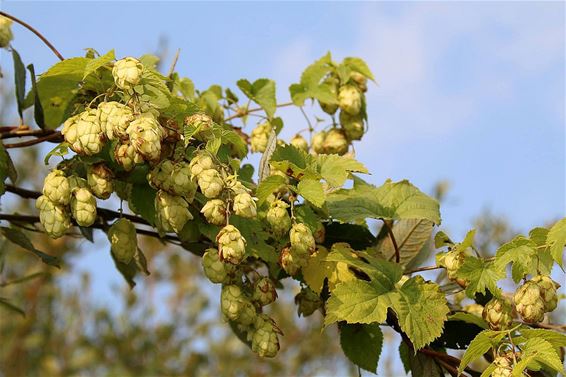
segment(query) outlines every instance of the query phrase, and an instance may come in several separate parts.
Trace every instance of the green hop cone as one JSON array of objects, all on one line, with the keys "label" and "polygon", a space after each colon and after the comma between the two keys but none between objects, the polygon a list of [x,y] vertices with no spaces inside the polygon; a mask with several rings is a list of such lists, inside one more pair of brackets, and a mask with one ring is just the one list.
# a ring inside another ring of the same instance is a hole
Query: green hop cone
[{"label": "green hop cone", "polygon": [[[280,348],[278,336],[279,332],[270,318],[264,319],[256,320],[255,329],[252,336],[252,351],[261,357],[267,357],[271,358],[276,356]],[[266,315],[261,315],[261,317],[265,316]]]},{"label": "green hop cone", "polygon": [[55,204],[60,205],[69,205],[71,197],[71,192],[69,183],[68,178],[64,175],[63,171],[56,169],[52,171],[45,177],[42,191],[45,196],[51,201]]},{"label": "green hop cone", "polygon": [[290,144],[299,149],[305,152],[308,152],[309,146],[307,141],[304,137],[299,134],[297,134],[290,140]]},{"label": "green hop cone", "polygon": [[207,277],[212,283],[219,284],[226,284],[233,280],[236,276],[237,272],[237,267],[231,264],[223,262],[220,259],[218,250],[213,248],[207,249],[202,258],[202,264],[204,272]]},{"label": "green hop cone", "polygon": [[266,220],[270,226],[272,233],[277,236],[282,236],[286,234],[291,227],[291,219],[287,210],[289,206],[287,203],[281,200],[275,200],[271,205],[266,215]]},{"label": "green hop cone", "polygon": [[12,22],[13,21],[5,17],[1,16],[0,17],[0,48],[4,48],[8,46],[13,39],[13,34],[11,28]]},{"label": "green hop cone", "polygon": [[257,313],[253,305],[249,299],[244,293],[240,287],[236,285],[225,285],[222,287],[221,298],[221,311],[227,319],[238,323],[245,326],[249,326],[255,322],[257,317]]},{"label": "green hop cone", "polygon": [[161,153],[161,141],[164,135],[163,129],[155,117],[155,116],[150,113],[145,113],[130,123],[130,125],[127,130],[130,140],[135,149],[148,161],[158,161]]},{"label": "green hop cone", "polygon": [[78,188],[73,191],[70,205],[72,214],[78,225],[85,227],[89,227],[95,222],[97,214],[96,207],[96,200],[92,193],[88,189],[84,188]]},{"label": "green hop cone", "polygon": [[263,153],[266,149],[269,138],[272,128],[270,123],[266,122],[257,126],[251,133],[251,139],[250,143],[252,152],[256,152]]},{"label": "green hop cone", "polygon": [[239,181],[238,181],[236,176],[232,175],[226,178],[224,183],[225,187],[226,188],[230,190],[234,195],[244,194],[248,194],[252,191],[246,187]]},{"label": "green hop cone", "polygon": [[531,279],[517,289],[514,295],[514,299],[516,310],[521,316],[524,321],[528,323],[534,323],[541,322],[544,318],[546,304],[542,296],[542,293],[539,285]]},{"label": "green hop cone", "polygon": [[139,83],[142,77],[142,73],[144,68],[140,61],[132,57],[126,57],[126,58],[119,60],[115,63],[112,71],[112,75],[115,83],[118,88],[127,90],[131,89]]},{"label": "green hop cone", "polygon": [[103,102],[98,105],[101,129],[109,140],[114,140],[116,137],[122,140],[128,140],[128,135],[126,131],[134,117],[133,111],[127,106],[114,101],[109,102]]},{"label": "green hop cone", "polygon": [[335,128],[328,131],[324,140],[323,147],[324,153],[331,154],[345,155],[348,152],[349,144],[343,131]]},{"label": "green hop cone", "polygon": [[174,162],[168,159],[165,159],[158,164],[148,173],[147,178],[150,185],[154,188],[159,190],[160,189],[168,192],[173,194],[173,181],[172,177],[174,168]]},{"label": "green hop cone", "polygon": [[308,256],[315,251],[315,241],[311,231],[304,223],[298,223],[293,225],[290,231],[290,236],[291,248],[294,253],[298,255],[303,255]]},{"label": "green hop cone", "polygon": [[266,277],[262,277],[256,281],[254,285],[254,289],[252,299],[256,302],[261,306],[265,306],[270,304],[274,302],[277,298],[277,294],[275,286],[273,282],[270,278]]},{"label": "green hop cone", "polygon": [[[335,77],[329,77],[322,83],[327,86],[334,97],[337,98],[338,90],[338,86],[339,80]],[[322,110],[329,115],[334,115],[338,108],[338,103],[327,103],[319,100],[319,104]]]},{"label": "green hop cone", "polygon": [[157,214],[158,222],[162,230],[166,232],[174,231],[174,232],[179,233],[188,221],[193,219],[193,217],[189,210],[189,203],[182,197],[170,194],[160,189],[157,194],[155,200],[155,209]]},{"label": "green hop cone", "polygon": [[327,132],[326,131],[322,131],[317,133],[312,137],[311,144],[313,151],[318,154],[322,154],[326,153],[325,150],[324,145],[327,134]]},{"label": "green hop cone", "polygon": [[194,200],[197,188],[196,184],[191,180],[191,170],[189,164],[185,161],[180,161],[174,164],[173,169],[171,176],[172,185],[171,189],[174,194],[182,196],[190,203]]},{"label": "green hop cone", "polygon": [[201,172],[198,177],[198,184],[204,196],[210,199],[218,197],[221,193],[224,187],[224,183],[222,178],[220,174],[217,170],[213,169],[208,169]]},{"label": "green hop cone", "polygon": [[137,251],[137,243],[136,230],[134,224],[129,220],[125,218],[121,218],[114,223],[110,228],[108,232],[108,238],[111,244],[111,251],[115,258],[120,262],[127,264],[131,261]]},{"label": "green hop cone", "polygon": [[353,85],[345,85],[340,88],[338,96],[339,106],[341,110],[346,112],[352,115],[357,115],[360,113],[362,104],[362,97],[361,93],[357,87]]},{"label": "green hop cone", "polygon": [[311,315],[317,310],[323,306],[323,302],[318,294],[317,294],[308,287],[303,287],[299,293],[295,297],[295,303],[298,308],[298,315],[306,317]]},{"label": "green hop cone", "polygon": [[446,253],[444,257],[444,262],[443,262],[447,272],[447,275],[450,280],[454,280],[458,278],[457,273],[461,266],[464,264],[465,254],[457,250],[453,250]]},{"label": "green hop cone", "polygon": [[364,126],[363,119],[361,115],[351,115],[344,111],[340,111],[340,123],[343,130],[348,140],[361,140],[364,133]]},{"label": "green hop cone", "polygon": [[79,144],[78,138],[77,127],[77,123],[81,115],[79,114],[74,116],[70,117],[63,123],[63,127],[60,133],[64,136],[64,140],[69,144],[71,149],[76,152],[76,151],[81,149],[80,142]]},{"label": "green hop cone", "polygon": [[87,170],[87,179],[88,185],[92,193],[97,197],[101,199],[105,199],[109,198],[113,191],[113,174],[111,170],[103,163],[100,163],[89,166]]},{"label": "green hop cone", "polygon": [[40,212],[40,221],[44,228],[46,233],[52,238],[60,238],[71,226],[71,220],[70,215],[66,208],[66,207],[58,205],[51,201],[44,195],[41,195],[36,201],[36,207]]},{"label": "green hop cone", "polygon": [[483,310],[482,315],[483,319],[487,322],[492,330],[505,330],[511,327],[513,322],[512,313],[512,306],[506,299],[502,298],[492,298],[485,306]]},{"label": "green hop cone", "polygon": [[104,135],[101,128],[99,113],[97,109],[87,109],[77,116],[69,118],[64,124],[62,131],[61,131],[66,141],[69,143],[72,150],[79,154],[88,155],[93,155],[99,153],[103,148],[105,136]]},{"label": "green hop cone", "polygon": [[201,212],[205,217],[208,222],[215,225],[221,226],[225,225],[226,221],[226,204],[223,200],[219,199],[210,200],[202,207]]},{"label": "green hop cone", "polygon": [[202,152],[195,155],[191,160],[189,164],[191,174],[191,178],[198,180],[201,174],[206,170],[216,170],[216,165],[213,160],[211,156],[206,152]]},{"label": "green hop cone", "polygon": [[213,122],[212,118],[205,114],[201,113],[197,113],[189,116],[185,118],[184,123],[192,129],[196,131],[194,135],[201,140],[205,140],[212,135]]},{"label": "green hop cone", "polygon": [[491,373],[491,377],[512,377],[513,367],[512,361],[508,357],[504,356],[499,356],[495,358],[493,363],[497,366]]},{"label": "green hop cone", "polygon": [[551,312],[555,310],[558,304],[558,300],[557,289],[561,286],[552,280],[549,276],[540,275],[533,278],[532,281],[536,283],[540,287],[541,296],[545,304],[545,312]]},{"label": "green hop cone", "polygon": [[238,194],[234,197],[233,205],[233,209],[235,214],[242,217],[247,218],[252,218],[256,217],[257,213],[256,203],[253,197],[249,193],[246,192]]},{"label": "green hop cone", "polygon": [[358,88],[361,92],[366,92],[367,90],[367,78],[362,74],[358,72],[354,71],[350,74],[350,79]]},{"label": "green hop cone", "polygon": [[144,160],[142,155],[138,152],[130,142],[125,142],[127,143],[117,144],[114,151],[114,159],[124,170],[129,171],[133,170],[136,165],[143,163]]},{"label": "green hop cone", "polygon": [[232,225],[227,225],[221,229],[216,238],[218,245],[220,260],[236,265],[241,263],[245,256],[245,240],[238,229]]},{"label": "green hop cone", "polygon": [[297,275],[297,274],[302,267],[306,265],[308,256],[303,255],[299,255],[293,252],[293,251],[290,247],[286,247],[282,249],[279,259],[279,264],[288,275],[293,276]]}]

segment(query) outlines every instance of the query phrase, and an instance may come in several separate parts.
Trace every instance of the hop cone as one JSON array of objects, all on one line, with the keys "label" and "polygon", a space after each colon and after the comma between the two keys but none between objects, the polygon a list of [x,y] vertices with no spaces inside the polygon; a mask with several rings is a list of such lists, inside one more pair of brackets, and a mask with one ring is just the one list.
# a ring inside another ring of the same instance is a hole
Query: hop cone
[{"label": "hop cone", "polygon": [[306,152],[308,152],[309,147],[308,144],[307,140],[302,136],[298,134],[297,134],[290,140],[290,144],[297,148]]},{"label": "hop cone", "polygon": [[257,213],[256,204],[253,197],[249,193],[246,192],[238,194],[234,198],[233,207],[234,213],[239,216],[246,218],[251,218],[255,217]]},{"label": "hop cone", "polygon": [[116,137],[123,140],[127,140],[128,136],[126,131],[130,124],[130,122],[134,120],[134,115],[132,110],[127,106],[114,101],[110,102],[103,102],[98,105],[101,129],[109,140],[115,139]]},{"label": "hop cone", "polygon": [[312,148],[315,153],[322,154],[326,153],[324,144],[326,139],[327,133],[326,131],[321,131],[317,133],[312,137],[311,144]]},{"label": "hop cone", "polygon": [[92,193],[97,197],[101,199],[105,199],[109,198],[113,191],[113,174],[111,170],[103,163],[99,163],[94,165],[89,166],[87,173],[87,179],[88,185]]},{"label": "hop cone", "polygon": [[4,48],[8,46],[9,44],[13,39],[13,34],[11,28],[12,22],[13,21],[5,17],[1,16],[0,17],[0,48]]},{"label": "hop cone", "polygon": [[453,250],[446,253],[444,257],[444,264],[446,268],[447,272],[448,278],[452,280],[457,279],[457,273],[461,266],[463,265],[465,257],[464,253],[457,250]]},{"label": "hop cone", "polygon": [[191,170],[189,164],[185,161],[180,161],[174,164],[173,169],[171,176],[172,187],[171,188],[173,193],[177,195],[183,196],[189,203],[193,201],[197,188],[196,184],[191,180]]},{"label": "hop cone", "polygon": [[134,147],[129,141],[125,143],[117,145],[114,151],[114,158],[117,163],[126,171],[130,171],[134,168],[136,164],[139,164],[143,162],[143,157]]},{"label": "hop cone", "polygon": [[254,285],[254,289],[252,299],[256,302],[261,306],[268,305],[275,301],[277,297],[277,293],[273,281],[267,277],[263,277],[256,281]]},{"label": "hop cone", "polygon": [[360,92],[356,86],[350,85],[345,85],[340,88],[338,96],[339,106],[341,110],[346,112],[352,115],[357,115],[360,113],[362,104],[362,97]]},{"label": "hop cone", "polygon": [[224,183],[226,188],[230,190],[235,195],[247,193],[248,195],[251,191],[246,187],[239,181],[238,180],[236,176],[232,175],[226,178]]},{"label": "hop cone", "polygon": [[274,235],[279,236],[283,236],[288,232],[291,227],[291,220],[287,209],[289,206],[287,203],[281,200],[275,200],[271,205],[266,215],[266,219]]},{"label": "hop cone", "polygon": [[540,275],[533,278],[532,281],[538,285],[540,289],[542,299],[545,304],[545,312],[552,312],[557,306],[558,301],[557,290],[560,286],[560,285],[553,281],[549,276]]},{"label": "hop cone", "polygon": [[252,131],[251,136],[251,148],[252,152],[256,152],[263,153],[266,149],[272,127],[271,127],[270,123],[264,123],[259,125]]},{"label": "hop cone", "polygon": [[173,195],[161,190],[157,193],[155,200],[155,208],[159,223],[163,231],[168,232],[173,231],[177,233],[181,232],[184,226],[188,221],[194,219],[188,208],[189,206],[188,202],[180,196]]},{"label": "hop cone", "polygon": [[96,199],[88,189],[84,188],[79,188],[74,190],[72,195],[71,202],[71,210],[72,214],[79,226],[87,227],[90,226],[95,222],[97,213],[96,210]]},{"label": "hop cone", "polygon": [[234,264],[238,264],[241,263],[245,256],[245,240],[238,229],[232,225],[227,225],[221,229],[217,236],[217,240],[220,258],[223,261]]},{"label": "hop cone", "polygon": [[367,91],[367,78],[359,72],[354,71],[350,74],[350,78],[362,93]]},{"label": "hop cone", "polygon": [[127,130],[131,142],[135,149],[146,159],[150,161],[158,161],[161,153],[161,141],[164,135],[162,128],[154,116],[150,113],[145,113],[130,123],[130,125]]},{"label": "hop cone", "polygon": [[305,224],[299,223],[292,226],[290,233],[291,248],[294,253],[298,255],[303,255],[307,256],[314,252],[315,248],[315,241],[311,231]]},{"label": "hop cone", "polygon": [[55,169],[46,176],[44,180],[43,190],[43,194],[51,201],[55,204],[60,205],[66,205],[70,203],[71,193],[70,187],[68,179],[64,175],[63,171]]},{"label": "hop cone", "polygon": [[279,263],[284,270],[291,276],[295,276],[299,272],[300,268],[304,266],[307,261],[307,257],[304,255],[298,255],[292,251],[291,247],[286,247],[282,249],[279,260]]},{"label": "hop cone", "polygon": [[295,297],[295,303],[298,307],[298,315],[306,317],[311,315],[323,305],[323,302],[319,296],[313,291],[307,287],[303,287],[299,293]]},{"label": "hop cone", "polygon": [[101,128],[99,113],[97,109],[88,109],[77,116],[68,119],[64,124],[62,132],[66,140],[77,154],[92,155],[99,153],[101,151],[104,144],[104,135]]},{"label": "hop cone", "polygon": [[[330,91],[334,97],[337,97],[338,88],[338,84],[339,80],[337,78],[333,77],[328,77],[323,83],[327,85],[330,90]],[[329,103],[323,102],[319,100],[319,103],[322,110],[328,114],[330,115],[334,115],[338,108],[338,103]]]},{"label": "hop cone", "polygon": [[194,134],[199,138],[205,138],[211,135],[211,131],[213,126],[213,120],[207,115],[202,113],[198,113],[192,115],[185,118],[184,123],[189,126],[198,131]]},{"label": "hop cone", "polygon": [[41,195],[36,201],[36,207],[40,212],[40,221],[48,235],[52,238],[60,238],[71,226],[71,222],[70,215],[65,207],[57,205],[51,201],[44,195]]},{"label": "hop cone", "polygon": [[112,72],[116,86],[121,89],[131,89],[139,83],[141,79],[143,70],[143,66],[140,61],[132,57],[127,57],[117,61],[114,66]]},{"label": "hop cone", "polygon": [[198,179],[203,171],[212,169],[216,171],[216,165],[210,155],[206,153],[199,153],[191,160],[189,165],[191,174],[191,178],[199,180]]},{"label": "hop cone", "polygon": [[343,131],[338,129],[333,129],[328,132],[324,140],[323,147],[324,153],[330,154],[334,154],[343,155],[348,152],[349,144]]},{"label": "hop cone", "polygon": [[209,223],[220,226],[224,225],[226,222],[226,204],[223,200],[219,199],[210,200],[202,207],[201,212]]},{"label": "hop cone", "polygon": [[513,368],[511,360],[509,360],[509,358],[505,356],[499,356],[494,359],[494,363],[497,367],[491,372],[491,377],[511,377],[512,375]]},{"label": "hop cone", "polygon": [[364,128],[363,119],[361,115],[357,115],[353,116],[344,111],[340,111],[340,123],[343,130],[348,140],[360,140],[364,133]]},{"label": "hop cone", "polygon": [[211,199],[218,197],[221,193],[224,187],[224,183],[220,174],[217,170],[213,169],[208,169],[201,172],[198,179],[198,184],[204,196]]},{"label": "hop cone", "polygon": [[278,332],[271,319],[256,320],[255,330],[252,336],[252,351],[259,355],[261,357],[267,357],[271,358],[276,356],[280,348],[278,336]]},{"label": "hop cone", "polygon": [[202,258],[202,264],[204,272],[207,277],[212,283],[221,284],[226,284],[230,282],[235,276],[237,271],[236,266],[221,261],[219,255],[218,250],[211,248],[207,249]]},{"label": "hop cone", "polygon": [[514,296],[515,308],[525,322],[532,323],[541,322],[544,318],[546,303],[544,299],[539,285],[535,281],[530,280],[518,288]]},{"label": "hop cone", "polygon": [[173,188],[173,181],[172,177],[174,168],[174,162],[168,159],[165,159],[154,167],[148,174],[147,178],[149,183],[152,187],[156,189],[160,189],[166,191],[170,193],[174,193]]},{"label": "hop cone", "polygon": [[235,285],[225,285],[222,287],[221,298],[221,311],[228,320],[234,321],[242,325],[250,325],[255,322],[257,314],[255,309],[249,299],[245,295],[239,286]]},{"label": "hop cone", "polygon": [[117,260],[125,264],[129,263],[134,256],[137,250],[137,243],[136,230],[134,225],[129,219],[121,218],[114,223],[110,228],[108,232],[108,238],[111,244],[111,249],[114,256]]},{"label": "hop cone", "polygon": [[482,315],[484,319],[489,325],[492,330],[504,330],[510,328],[512,325],[513,318],[512,317],[512,306],[506,299],[502,298],[493,298],[484,307]]}]

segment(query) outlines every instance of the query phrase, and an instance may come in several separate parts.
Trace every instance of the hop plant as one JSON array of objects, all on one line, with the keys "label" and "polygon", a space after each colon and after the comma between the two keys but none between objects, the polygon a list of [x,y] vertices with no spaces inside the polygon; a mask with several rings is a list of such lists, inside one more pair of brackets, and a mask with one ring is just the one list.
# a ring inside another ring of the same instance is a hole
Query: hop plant
[{"label": "hop plant", "polygon": [[227,225],[221,229],[216,238],[218,245],[220,259],[229,263],[236,264],[240,264],[243,260],[245,256],[245,240],[238,229],[232,225]]},{"label": "hop plant", "polygon": [[544,319],[544,315],[546,307],[546,303],[544,299],[539,285],[534,280],[528,281],[517,289],[514,295],[515,308],[525,322],[532,323],[540,322]]},{"label": "hop plant", "polygon": [[233,209],[235,214],[242,217],[247,218],[253,218],[257,215],[256,203],[253,197],[249,193],[246,192],[238,194],[234,197],[233,205]]},{"label": "hop plant", "polygon": [[69,182],[62,171],[56,169],[52,171],[45,177],[42,191],[45,196],[51,201],[55,204],[60,205],[69,205],[71,197],[71,192]]},{"label": "hop plant", "polygon": [[87,180],[89,188],[93,194],[97,197],[101,199],[105,199],[109,198],[113,191],[113,174],[111,170],[103,163],[100,163],[89,166],[87,170]]},{"label": "hop plant", "polygon": [[266,149],[269,138],[270,133],[272,128],[270,123],[266,122],[257,126],[251,133],[251,148],[252,152],[256,152],[263,153]]},{"label": "hop plant", "polygon": [[115,83],[118,88],[126,90],[131,89],[138,84],[141,80],[144,67],[140,61],[132,57],[127,57],[117,61],[114,65],[112,72],[113,77]]},{"label": "hop plant", "polygon": [[127,140],[128,136],[126,131],[130,124],[130,122],[134,120],[134,115],[132,110],[127,106],[114,101],[109,102],[103,102],[98,105],[101,129],[109,140],[113,140],[117,137],[123,140]]},{"label": "hop plant", "polygon": [[327,134],[327,132],[325,131],[321,131],[313,135],[311,142],[311,145],[314,152],[318,154],[322,154],[325,153],[325,149],[324,144]]},{"label": "hop plant", "polygon": [[491,373],[491,377],[512,377],[513,368],[511,360],[506,356],[497,356],[493,362],[496,367]]},{"label": "hop plant", "polygon": [[290,231],[290,236],[291,248],[294,253],[298,255],[303,255],[307,256],[314,252],[316,247],[314,238],[311,231],[304,223],[298,223],[293,225]]},{"label": "hop plant", "polygon": [[360,113],[362,104],[362,98],[361,94],[359,90],[356,86],[352,85],[345,85],[340,88],[338,96],[339,106],[341,110],[346,112],[352,115],[357,115]]},{"label": "hop plant", "polygon": [[43,195],[36,200],[36,207],[40,212],[40,216],[39,214],[40,221],[44,228],[46,233],[52,238],[60,238],[71,226],[70,214],[65,207],[56,204]]},{"label": "hop plant", "polygon": [[367,78],[362,74],[358,72],[354,71],[350,74],[350,79],[357,87],[361,92],[366,92],[367,90]]},{"label": "hop plant", "polygon": [[254,285],[254,289],[252,299],[256,302],[261,306],[265,306],[270,304],[276,300],[277,294],[275,286],[273,282],[270,278],[266,277],[262,277],[256,281]]},{"label": "hop plant", "polygon": [[71,199],[71,210],[73,217],[76,221],[78,225],[85,227],[89,227],[95,222],[97,213],[96,208],[96,200],[92,193],[88,189],[84,188],[78,188],[73,191]]},{"label": "hop plant", "polygon": [[195,155],[193,159],[190,160],[189,166],[191,174],[191,178],[198,180],[201,174],[206,170],[216,170],[216,165],[210,155],[205,152],[199,153]]},{"label": "hop plant", "polygon": [[361,140],[364,133],[364,128],[363,119],[361,115],[351,115],[344,111],[340,111],[340,123],[343,130],[348,140]]},{"label": "hop plant", "polygon": [[334,154],[343,155],[348,152],[349,144],[343,131],[337,128],[328,131],[324,140],[323,147],[324,153],[330,154]]},{"label": "hop plant", "polygon": [[458,278],[457,273],[461,266],[464,264],[465,254],[458,250],[453,250],[448,252],[447,252],[443,259],[443,262],[447,272],[448,277],[450,280],[454,280]]},{"label": "hop plant", "polygon": [[125,143],[117,145],[114,151],[114,159],[124,170],[129,171],[133,170],[136,164],[140,164],[144,161],[142,156],[130,142]]},{"label": "hop plant", "polygon": [[506,299],[502,298],[493,298],[486,304],[483,310],[482,315],[484,319],[489,325],[492,330],[504,330],[510,328],[512,325],[513,320],[512,315],[512,306]]},{"label": "hop plant", "polygon": [[280,348],[278,336],[278,332],[273,322],[269,317],[262,315],[256,320],[255,329],[252,336],[252,351],[259,355],[261,357],[275,357],[277,354]]},{"label": "hop plant", "polygon": [[226,284],[230,282],[235,276],[237,271],[237,267],[231,264],[222,262],[220,259],[218,250],[213,248],[207,249],[202,258],[202,264],[204,272],[207,277],[212,283],[219,284]]},{"label": "hop plant", "polygon": [[291,219],[287,210],[289,206],[287,203],[281,200],[276,200],[271,204],[266,216],[266,220],[270,226],[270,228],[274,235],[279,236],[283,236],[288,232],[291,227]]},{"label": "hop plant", "polygon": [[311,315],[317,310],[322,307],[323,303],[319,295],[318,295],[308,287],[303,287],[299,293],[295,297],[295,303],[298,308],[298,315],[306,317]]},{"label": "hop plant", "polygon": [[302,136],[300,134],[296,134],[290,141],[290,144],[297,148],[306,152],[308,152],[309,147],[308,144],[307,140]]},{"label": "hop plant", "polygon": [[79,154],[92,155],[99,153],[101,151],[104,144],[104,135],[101,128],[99,113],[97,109],[88,109],[77,116],[72,117],[65,121],[62,131],[61,131],[65,139],[69,144],[72,150]]},{"label": "hop plant", "polygon": [[149,161],[158,161],[161,153],[161,141],[164,135],[162,128],[152,113],[145,113],[130,123],[130,125],[127,130],[131,142],[134,147],[143,157]]},{"label": "hop plant", "polygon": [[162,230],[167,232],[172,231],[179,233],[188,221],[194,219],[188,208],[190,204],[182,197],[170,194],[160,189],[157,194],[155,200],[155,208],[160,226],[161,226]]},{"label": "hop plant", "polygon": [[0,17],[0,48],[4,48],[8,46],[13,39],[13,34],[11,28],[12,22],[13,21],[5,17],[1,16]]},{"label": "hop plant", "polygon": [[551,312],[555,310],[557,306],[558,300],[557,289],[561,286],[555,282],[548,276],[540,275],[533,278],[532,281],[538,285],[540,289],[541,297],[545,304],[545,312]]},{"label": "hop plant", "polygon": [[198,177],[198,184],[204,196],[210,199],[218,197],[221,193],[224,187],[224,183],[222,178],[220,174],[217,170],[213,169],[208,169],[201,172]]},{"label": "hop plant", "polygon": [[202,207],[201,212],[209,223],[220,226],[224,225],[226,222],[226,204],[223,200],[219,199],[211,199]]},{"label": "hop plant", "polygon": [[108,232],[108,238],[111,244],[111,249],[112,253],[117,260],[123,263],[128,264],[134,256],[137,251],[137,243],[136,230],[134,224],[129,220],[125,218],[120,218],[110,228]]},{"label": "hop plant", "polygon": [[255,322],[257,315],[256,311],[248,297],[247,298],[240,287],[236,285],[225,285],[222,287],[221,298],[221,311],[228,320],[234,321],[242,325],[250,325]]}]

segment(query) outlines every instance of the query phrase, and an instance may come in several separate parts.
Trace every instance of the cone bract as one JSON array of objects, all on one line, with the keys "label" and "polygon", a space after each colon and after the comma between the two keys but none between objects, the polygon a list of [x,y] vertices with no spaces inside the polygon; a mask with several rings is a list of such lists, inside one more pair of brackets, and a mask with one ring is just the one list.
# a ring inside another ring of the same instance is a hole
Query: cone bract
[{"label": "cone bract", "polygon": [[110,102],[103,102],[98,105],[100,119],[101,129],[109,140],[112,140],[117,137],[123,140],[129,138],[126,131],[130,123],[134,118],[133,111],[127,106],[114,101]]},{"label": "cone bract", "polygon": [[127,130],[131,143],[144,158],[150,161],[158,161],[161,153],[161,141],[164,135],[162,128],[154,116],[150,113],[144,113],[135,120],[131,122]]},{"label": "cone bract", "polygon": [[546,306],[546,304],[543,298],[539,285],[531,279],[517,289],[514,295],[514,299],[516,310],[521,316],[524,321],[530,323],[536,323],[543,320]]},{"label": "cone bract", "polygon": [[504,330],[510,328],[512,325],[513,318],[512,317],[512,306],[506,299],[502,298],[493,298],[486,304],[483,310],[482,316],[489,325],[492,330]]}]

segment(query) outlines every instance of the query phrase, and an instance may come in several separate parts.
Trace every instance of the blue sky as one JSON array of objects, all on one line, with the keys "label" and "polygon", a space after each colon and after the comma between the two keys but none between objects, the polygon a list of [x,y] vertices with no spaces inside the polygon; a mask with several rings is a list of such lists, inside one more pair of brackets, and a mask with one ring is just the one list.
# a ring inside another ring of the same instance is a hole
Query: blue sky
[{"label": "blue sky", "polygon": [[[368,93],[369,133],[356,147],[357,157],[372,171],[371,182],[378,184],[389,178],[396,180],[407,178],[423,190],[429,192],[437,181],[446,179],[451,182],[450,196],[442,209],[444,225],[456,238],[464,236],[472,218],[485,208],[507,217],[521,232],[566,214],[564,101],[565,75],[564,3],[534,2],[396,2],[268,3],[246,2],[212,3],[173,2],[25,2],[3,1],[2,9],[32,24],[47,36],[65,57],[82,55],[82,48],[92,47],[103,53],[114,47],[118,56],[136,56],[156,50],[161,37],[167,38],[170,60],[176,48],[182,49],[177,69],[202,88],[214,83],[234,88],[238,79],[268,77],[278,82],[278,98],[282,103],[289,100],[287,88],[309,63],[330,50],[338,60],[346,56],[358,56],[367,60],[380,85],[371,85]],[[57,61],[51,52],[26,30],[15,26],[15,46],[26,63],[33,62],[40,73]],[[97,275],[98,287],[103,292],[119,280],[108,260],[89,254],[78,263],[83,266],[108,264],[108,272]],[[306,126],[301,114],[295,109],[286,109],[280,113],[286,121],[285,135],[290,136]],[[6,52],[1,52],[3,70],[9,71],[10,59]],[[106,248],[100,236],[97,245]]]}]

